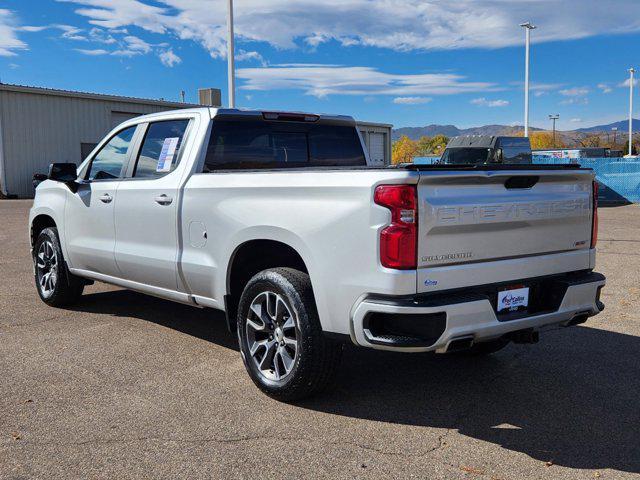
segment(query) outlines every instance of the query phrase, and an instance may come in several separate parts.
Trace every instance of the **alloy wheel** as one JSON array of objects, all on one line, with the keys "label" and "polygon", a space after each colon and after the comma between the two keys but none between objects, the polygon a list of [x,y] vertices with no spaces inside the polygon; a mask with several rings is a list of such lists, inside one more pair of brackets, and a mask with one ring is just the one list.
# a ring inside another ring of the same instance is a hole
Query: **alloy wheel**
[{"label": "alloy wheel", "polygon": [[58,278],[58,261],[56,252],[51,241],[47,240],[41,243],[36,256],[36,268],[38,284],[41,293],[45,298],[49,298],[54,293]]},{"label": "alloy wheel", "polygon": [[275,292],[265,291],[256,296],[251,303],[246,321],[246,338],[250,357],[260,374],[270,380],[282,380],[290,374],[294,366],[298,353],[298,341],[295,317],[285,298]]}]

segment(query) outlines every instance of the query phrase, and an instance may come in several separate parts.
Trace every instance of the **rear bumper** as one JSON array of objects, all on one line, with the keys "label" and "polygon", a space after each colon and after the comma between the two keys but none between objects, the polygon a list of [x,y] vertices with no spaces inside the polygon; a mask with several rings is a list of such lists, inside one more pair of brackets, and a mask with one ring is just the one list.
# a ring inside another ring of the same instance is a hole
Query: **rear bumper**
[{"label": "rear bumper", "polygon": [[[430,351],[445,352],[452,341],[471,338],[475,343],[495,339],[515,331],[529,329],[537,330],[554,325],[570,325],[583,322],[588,317],[598,314],[605,307],[599,299],[600,291],[607,281],[603,275],[593,272],[578,273],[544,279],[541,284],[550,290],[549,281],[554,287],[553,291],[542,291],[541,296],[556,296],[558,300],[550,309],[531,314],[525,313],[518,316],[496,314],[490,292],[499,285],[487,285],[466,291],[414,297],[370,297],[362,299],[353,309],[351,331],[353,341],[359,345],[378,349],[411,352],[421,352]],[[388,322],[392,327],[407,330],[408,323],[416,327],[420,334],[407,334],[376,330],[384,322]]]}]

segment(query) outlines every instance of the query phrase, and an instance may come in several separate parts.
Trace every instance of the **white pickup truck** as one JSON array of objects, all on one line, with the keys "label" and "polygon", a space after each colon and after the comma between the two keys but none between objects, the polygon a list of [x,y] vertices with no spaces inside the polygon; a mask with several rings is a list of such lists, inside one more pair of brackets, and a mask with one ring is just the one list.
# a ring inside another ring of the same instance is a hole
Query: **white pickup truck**
[{"label": "white pickup truck", "polygon": [[315,393],[327,385],[338,366],[344,342],[377,349],[413,352],[431,351],[482,354],[494,352],[510,343],[535,342],[542,327],[579,324],[604,309],[599,297],[606,278],[594,272],[597,231],[597,188],[592,171],[574,166],[498,165],[458,165],[367,167],[367,155],[352,117],[203,108],[149,115],[127,121],[110,132],[82,164],[52,164],[47,179],[39,184],[29,220],[36,286],[42,300],[53,307],[78,301],[85,285],[98,280],[189,305],[225,310],[229,328],[236,332],[246,369],[257,386],[276,399],[293,400]]}]

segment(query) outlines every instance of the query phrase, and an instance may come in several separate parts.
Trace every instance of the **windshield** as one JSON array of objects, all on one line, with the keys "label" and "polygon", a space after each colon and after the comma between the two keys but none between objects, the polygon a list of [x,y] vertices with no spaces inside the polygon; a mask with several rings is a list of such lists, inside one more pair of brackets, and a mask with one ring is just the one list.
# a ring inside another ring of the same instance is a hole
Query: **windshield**
[{"label": "windshield", "polygon": [[487,163],[491,149],[483,148],[447,148],[444,153],[441,159],[441,163],[448,164],[482,164]]}]

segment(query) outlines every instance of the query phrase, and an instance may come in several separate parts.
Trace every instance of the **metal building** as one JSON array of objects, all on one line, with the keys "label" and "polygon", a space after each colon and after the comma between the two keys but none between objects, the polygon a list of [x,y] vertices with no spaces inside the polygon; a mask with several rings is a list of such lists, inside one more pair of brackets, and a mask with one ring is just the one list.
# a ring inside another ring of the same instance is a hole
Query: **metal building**
[{"label": "metal building", "polygon": [[[49,165],[56,162],[68,162],[80,164],[106,134],[114,127],[126,120],[140,115],[174,109],[196,106],[185,103],[60,90],[5,84],[0,84],[0,196],[26,198],[33,197],[34,191],[32,180],[34,173],[47,173]],[[373,165],[389,165],[391,158],[391,125],[366,122],[356,122],[368,150]],[[199,94],[200,105],[220,106],[220,89],[200,89]]]},{"label": "metal building", "polygon": [[362,122],[358,121],[357,125],[368,151],[372,165],[379,166],[389,165],[391,162],[391,146],[392,148],[391,135],[392,125],[388,124],[367,122]]},{"label": "metal building", "polygon": [[[51,162],[69,162],[80,164],[107,132],[123,121],[138,115],[195,106],[190,104],[175,102],[48,89],[5,84],[0,84],[0,190],[3,196],[32,197],[34,193],[32,178],[34,173],[46,173]],[[202,89],[199,98],[216,106],[220,106],[220,91],[216,89]]]}]

